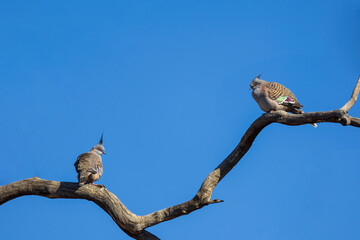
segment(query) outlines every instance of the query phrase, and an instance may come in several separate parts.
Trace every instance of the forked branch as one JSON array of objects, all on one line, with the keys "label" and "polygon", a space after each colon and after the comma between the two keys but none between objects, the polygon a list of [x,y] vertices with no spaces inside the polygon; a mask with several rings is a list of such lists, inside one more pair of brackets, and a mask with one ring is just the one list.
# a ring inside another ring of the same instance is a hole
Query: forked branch
[{"label": "forked branch", "polygon": [[243,136],[240,142],[225,160],[218,165],[206,178],[198,191],[194,197],[186,202],[157,211],[147,215],[141,216],[136,215],[129,211],[123,203],[112,193],[104,187],[89,185],[80,186],[76,183],[50,181],[41,179],[36,177],[15,182],[0,187],[0,205],[15,198],[27,195],[36,195],[51,198],[62,198],[85,199],[95,203],[108,213],[120,228],[131,237],[137,239],[145,239],[150,240],[158,238],[145,230],[147,228],[166,221],[188,214],[205,206],[210,204],[222,202],[222,200],[215,199],[211,199],[213,191],[217,185],[232,169],[242,158],[247,152],[256,138],[263,128],[272,123],[279,123],[287,125],[299,125],[326,122],[339,123],[345,126],[350,125],[356,127],[360,127],[360,119],[348,115],[348,111],[356,102],[360,89],[360,76],[350,99],[341,109],[337,110],[322,112],[313,112],[301,114],[290,114],[283,111],[278,111],[264,114],[253,122]]}]

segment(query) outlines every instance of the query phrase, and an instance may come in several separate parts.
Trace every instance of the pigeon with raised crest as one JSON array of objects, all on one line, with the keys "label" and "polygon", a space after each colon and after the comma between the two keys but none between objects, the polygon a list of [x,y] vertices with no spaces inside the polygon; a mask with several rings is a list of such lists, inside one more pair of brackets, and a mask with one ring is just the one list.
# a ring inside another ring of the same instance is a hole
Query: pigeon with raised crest
[{"label": "pigeon with raised crest", "polygon": [[90,151],[79,155],[74,165],[76,170],[78,174],[77,178],[80,185],[89,184],[87,183],[93,184],[93,182],[99,180],[102,175],[103,171],[103,168],[101,155],[105,153],[105,149],[103,145],[103,134],[98,144],[93,147]]},{"label": "pigeon with raised crest", "polygon": [[[304,107],[298,101],[294,94],[288,89],[282,85],[278,83],[274,82],[268,82],[260,79],[261,74],[253,79],[249,86],[253,90],[252,95],[255,100],[258,104],[261,110],[266,112],[270,112],[278,110],[282,110],[288,112],[296,114],[300,114],[304,113],[301,107]],[[317,127],[317,124],[313,123],[311,124],[315,127]]]}]

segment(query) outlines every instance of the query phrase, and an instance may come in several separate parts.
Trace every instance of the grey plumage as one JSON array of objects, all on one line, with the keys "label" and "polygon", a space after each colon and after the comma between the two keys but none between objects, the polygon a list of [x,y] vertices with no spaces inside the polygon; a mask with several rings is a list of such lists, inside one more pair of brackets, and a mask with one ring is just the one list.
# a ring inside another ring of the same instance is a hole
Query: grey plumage
[{"label": "grey plumage", "polygon": [[[288,89],[282,85],[278,83],[272,82],[267,82],[260,79],[261,74],[253,79],[250,85],[250,88],[253,89],[252,95],[255,100],[263,111],[268,112],[279,110],[284,110],[282,111],[290,112],[296,114],[301,114],[305,112],[300,108],[304,106],[300,104],[294,94]],[[314,123],[311,124],[315,127],[318,126]]]},{"label": "grey plumage", "polygon": [[105,149],[103,145],[103,136],[102,134],[99,144],[95,145],[90,151],[79,155],[74,165],[76,170],[78,174],[77,178],[80,185],[91,183],[91,184],[95,181],[99,180],[102,175],[103,171],[103,168],[101,156],[103,154],[105,154]]}]

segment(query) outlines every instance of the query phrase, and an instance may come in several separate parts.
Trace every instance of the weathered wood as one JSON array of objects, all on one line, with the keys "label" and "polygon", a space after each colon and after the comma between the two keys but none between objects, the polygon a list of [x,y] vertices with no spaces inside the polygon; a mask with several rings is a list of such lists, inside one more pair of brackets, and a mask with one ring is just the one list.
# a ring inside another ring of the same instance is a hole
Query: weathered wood
[{"label": "weathered wood", "polygon": [[357,100],[359,94],[360,88],[360,75],[357,82],[357,83],[354,89],[350,99],[350,100],[340,109],[345,111],[348,112],[353,105],[354,105]]},{"label": "weathered wood", "polygon": [[85,199],[95,203],[108,213],[120,228],[131,237],[137,239],[151,240],[159,238],[146,231],[145,229],[160,223],[166,221],[188,214],[210,204],[222,202],[222,200],[215,199],[211,199],[213,191],[217,185],[232,169],[238,163],[251,147],[258,134],[267,126],[272,123],[279,123],[292,126],[299,125],[324,122],[339,123],[345,126],[349,125],[356,127],[360,127],[360,119],[348,115],[348,111],[355,103],[360,90],[360,76],[350,99],[350,101],[338,110],[322,112],[313,112],[301,114],[290,114],[283,111],[278,111],[264,114],[254,121],[242,137],[240,142],[224,161],[219,164],[205,179],[195,196],[191,199],[183,203],[160,210],[147,215],[141,216],[136,215],[129,211],[123,203],[112,193],[103,186],[89,184],[81,186],[76,183],[66,182],[59,182],[41,179],[36,177],[15,182],[0,187],[0,205],[15,198],[27,195],[36,195],[51,198],[62,198]]}]

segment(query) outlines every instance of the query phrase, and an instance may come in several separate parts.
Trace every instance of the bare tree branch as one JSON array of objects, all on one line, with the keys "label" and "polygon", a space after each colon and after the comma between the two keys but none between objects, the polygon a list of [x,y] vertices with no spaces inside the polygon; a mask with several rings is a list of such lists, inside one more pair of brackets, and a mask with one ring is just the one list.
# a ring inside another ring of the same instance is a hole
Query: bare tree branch
[{"label": "bare tree branch", "polygon": [[350,99],[341,109],[342,110],[343,110],[347,112],[351,109],[350,108],[354,105],[357,100],[359,94],[360,88],[360,75],[359,77],[357,83],[353,91],[352,95]]},{"label": "bare tree branch", "polygon": [[142,229],[141,230],[139,223],[140,217],[129,211],[116,196],[105,188],[99,185],[95,185],[87,184],[81,187],[78,183],[66,182],[60,182],[41,179],[37,177],[22,180],[8,184],[9,185],[0,186],[0,205],[8,201],[21,196],[30,195],[36,195],[54,199],[57,198],[85,199],[94,202],[110,215],[117,225],[126,233],[130,236],[137,239],[160,239]]},{"label": "bare tree branch", "polygon": [[115,195],[102,186],[86,185],[80,187],[77,183],[65,182],[60,182],[45,180],[36,177],[15,182],[0,187],[0,205],[15,198],[27,195],[36,195],[51,198],[62,198],[85,199],[95,203],[108,213],[120,228],[127,234],[133,238],[138,239],[151,240],[159,238],[148,232],[144,229],[166,221],[188,214],[210,204],[222,202],[222,200],[215,199],[211,199],[213,191],[218,183],[225,177],[247,152],[262,129],[272,123],[279,123],[291,126],[324,122],[339,123],[345,126],[350,125],[356,127],[360,127],[360,119],[348,115],[348,110],[353,106],[357,99],[360,89],[360,76],[351,97],[351,99],[341,109],[337,110],[322,112],[312,112],[301,114],[290,114],[283,111],[278,111],[264,114],[253,122],[243,136],[240,142],[225,160],[212,171],[205,179],[200,188],[194,197],[186,202],[157,211],[147,215],[141,216],[136,215],[129,211]]}]

